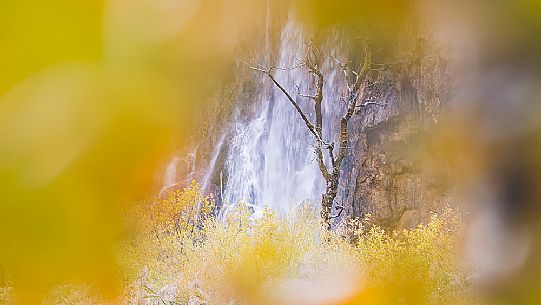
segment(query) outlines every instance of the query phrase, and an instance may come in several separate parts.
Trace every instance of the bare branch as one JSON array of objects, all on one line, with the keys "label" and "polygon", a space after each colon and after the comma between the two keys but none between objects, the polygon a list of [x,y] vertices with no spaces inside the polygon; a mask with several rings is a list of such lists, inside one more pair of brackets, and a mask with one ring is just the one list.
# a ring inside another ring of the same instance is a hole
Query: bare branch
[{"label": "bare branch", "polygon": [[258,67],[255,67],[251,65],[245,61],[240,61],[245,65],[249,68],[249,69],[260,72],[267,74],[271,72],[263,68],[260,67],[262,66],[258,64],[257,63]]},{"label": "bare branch", "polygon": [[291,67],[277,67],[279,66],[272,67],[275,69],[285,71],[290,71],[295,70],[304,66],[305,66],[305,63],[301,61],[298,65]]},{"label": "bare branch", "polygon": [[348,78],[348,72],[347,68],[348,64],[342,64],[342,62],[335,57],[331,55],[326,55],[338,64],[341,68],[343,73],[346,78],[346,81]]},{"label": "bare branch", "polygon": [[[253,70],[266,74],[271,80],[282,92],[294,107],[305,123],[309,130],[315,137],[318,143],[316,147],[316,154],[318,158],[318,163],[323,176],[327,180],[329,180],[331,176],[324,162],[322,150],[323,147],[328,148],[329,144],[324,142],[322,138],[321,127],[321,109],[319,112],[319,116],[316,109],[316,125],[312,124],[308,118],[304,113],[301,108],[287,91],[275,78],[272,74],[274,67],[266,68],[258,64],[258,67],[254,67],[243,61],[243,63]],[[318,97],[313,98],[318,102]],[[322,97],[322,93],[320,93],[321,99]],[[321,88],[317,91],[320,92]]]},{"label": "bare branch", "polygon": [[298,85],[295,85],[297,89],[297,95],[299,95],[299,96],[315,100],[316,98],[316,96],[314,95],[302,94],[300,91],[300,89]]}]

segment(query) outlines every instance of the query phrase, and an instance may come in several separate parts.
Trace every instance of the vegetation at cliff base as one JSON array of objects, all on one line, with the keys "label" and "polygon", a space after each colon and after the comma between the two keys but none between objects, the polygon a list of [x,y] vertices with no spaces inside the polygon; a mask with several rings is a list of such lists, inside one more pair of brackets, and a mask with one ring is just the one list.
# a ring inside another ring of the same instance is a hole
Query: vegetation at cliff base
[{"label": "vegetation at cliff base", "polygon": [[[326,229],[313,205],[303,204],[294,209],[284,218],[265,207],[262,218],[254,218],[249,206],[240,203],[219,218],[211,212],[209,198],[203,197],[197,184],[192,184],[182,191],[172,192],[168,199],[158,203],[169,207],[173,217],[156,217],[150,226],[133,238],[132,242],[125,244],[120,253],[124,262],[132,268],[129,303],[138,304],[146,299],[175,304],[311,304],[315,299],[320,304],[356,304],[363,301],[372,304],[395,304],[398,299],[403,304],[456,304],[469,296],[470,288],[467,280],[472,272],[458,254],[465,227],[458,212],[450,209],[434,215],[429,223],[410,230],[387,232],[377,226],[370,225],[370,219],[351,221],[341,235]],[[186,223],[188,214],[199,221]],[[193,217],[195,210],[199,217]]]}]

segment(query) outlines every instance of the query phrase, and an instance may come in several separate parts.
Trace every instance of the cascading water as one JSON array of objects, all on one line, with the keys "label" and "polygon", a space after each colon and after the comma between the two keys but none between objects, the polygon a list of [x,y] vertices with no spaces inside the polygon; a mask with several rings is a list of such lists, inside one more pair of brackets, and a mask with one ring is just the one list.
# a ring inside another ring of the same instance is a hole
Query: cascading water
[{"label": "cascading water", "polygon": [[204,176],[202,184],[202,190],[206,190],[210,181],[210,177],[215,168],[218,157],[224,143],[225,138],[226,134],[224,132],[220,137],[218,141],[215,146],[215,148],[208,167]]},{"label": "cascading water", "polygon": [[[304,201],[318,203],[326,186],[315,159],[314,147],[315,142],[302,119],[281,91],[264,75],[251,71],[258,80],[259,86],[258,100],[253,102],[255,112],[252,118],[244,121],[237,119],[234,125],[232,138],[223,168],[228,177],[223,194],[224,212],[230,205],[242,202],[253,206],[257,215],[263,206],[269,206],[284,215],[292,206]],[[340,115],[343,111],[343,105],[335,92],[342,89],[339,84],[343,84],[343,76],[334,69],[329,58],[325,58],[322,68],[325,76],[323,111],[323,136],[326,141],[336,140]],[[314,81],[304,67],[295,69],[276,69],[275,78],[297,101],[309,118],[314,122],[313,101],[296,94],[299,90],[305,94],[314,91]],[[298,66],[305,53],[305,34],[301,26],[290,19],[282,31],[280,41],[280,52],[275,66],[289,68]],[[271,52],[268,46],[266,52]]]}]

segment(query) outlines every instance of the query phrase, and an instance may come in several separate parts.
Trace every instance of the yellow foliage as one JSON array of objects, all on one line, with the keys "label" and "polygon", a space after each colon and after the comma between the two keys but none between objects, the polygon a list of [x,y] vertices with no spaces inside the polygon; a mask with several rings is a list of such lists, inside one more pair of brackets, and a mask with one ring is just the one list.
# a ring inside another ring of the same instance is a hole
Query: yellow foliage
[{"label": "yellow foliage", "polygon": [[471,274],[459,257],[461,240],[464,233],[464,226],[457,212],[447,208],[441,215],[433,214],[431,222],[425,225],[419,225],[416,229],[399,231],[388,233],[376,226],[371,227],[368,231],[360,233],[356,249],[360,251],[364,267],[364,276],[370,287],[386,287],[393,300],[403,300],[409,304],[429,303],[434,304],[448,303],[461,301],[461,297],[465,296],[466,279]]},{"label": "yellow foliage", "polygon": [[162,231],[169,234],[176,234],[188,232],[192,232],[214,210],[214,204],[208,196],[203,196],[200,186],[193,180],[190,185],[181,190],[177,190],[170,192],[168,198],[154,202],[150,207],[149,219],[150,223],[153,227],[152,230]]},{"label": "yellow foliage", "polygon": [[285,216],[279,216],[272,210],[265,208],[261,218],[253,219],[249,206],[237,203],[221,220],[214,216],[202,218],[199,226],[188,226],[188,230],[176,227],[180,215],[188,215],[199,202],[206,202],[197,184],[193,183],[183,191],[171,193],[170,199],[161,202],[167,206],[157,215],[166,230],[153,231],[137,242],[134,253],[138,253],[137,258],[129,262],[130,266],[138,265],[139,279],[132,289],[157,298],[160,290],[169,285],[176,288],[176,301],[180,303],[197,302],[204,304],[310,304],[315,301],[319,304],[425,304],[460,303],[469,294],[465,279],[470,271],[457,256],[463,225],[457,212],[449,209],[440,215],[434,214],[431,222],[415,229],[388,233],[378,227],[368,227],[368,221],[352,222],[351,229],[356,243],[327,230],[321,225],[319,214],[308,204],[298,207]]}]

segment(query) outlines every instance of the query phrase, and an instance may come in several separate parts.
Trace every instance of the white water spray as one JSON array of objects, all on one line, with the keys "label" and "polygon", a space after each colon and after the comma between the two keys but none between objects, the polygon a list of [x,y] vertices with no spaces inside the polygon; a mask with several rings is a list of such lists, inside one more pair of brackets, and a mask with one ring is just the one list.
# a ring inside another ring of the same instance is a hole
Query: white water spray
[{"label": "white water spray", "polygon": [[[281,91],[273,85],[265,75],[258,75],[260,92],[257,100],[253,103],[256,108],[255,116],[246,122],[237,121],[234,126],[233,135],[223,169],[228,175],[223,197],[226,212],[228,205],[243,202],[254,207],[256,215],[266,205],[284,215],[291,207],[304,201],[319,203],[325,186],[325,182],[319,170],[314,150],[315,141],[303,121]],[[326,59],[322,69],[325,75],[323,111],[323,136],[326,141],[334,140],[338,130],[338,122],[343,109],[340,100],[335,92],[340,89],[341,74],[331,67],[330,59]],[[290,20],[282,31],[280,52],[276,66],[281,67],[296,67],[304,56],[305,46],[305,35],[301,26]],[[275,78],[296,100],[313,122],[313,101],[295,94],[299,89],[304,93],[312,93],[314,81],[304,68],[289,70],[276,70]]]}]

